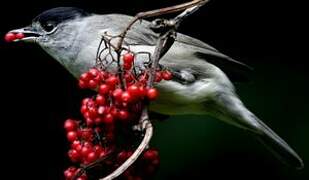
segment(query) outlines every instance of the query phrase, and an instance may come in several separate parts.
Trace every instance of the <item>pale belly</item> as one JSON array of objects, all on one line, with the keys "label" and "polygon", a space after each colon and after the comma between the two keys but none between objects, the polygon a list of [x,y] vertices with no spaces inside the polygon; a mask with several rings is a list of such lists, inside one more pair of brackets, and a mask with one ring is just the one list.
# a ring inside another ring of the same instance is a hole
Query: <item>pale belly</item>
[{"label": "pale belly", "polygon": [[156,85],[160,92],[159,96],[157,100],[151,103],[150,109],[156,112],[163,114],[173,115],[194,114],[207,114],[206,108],[203,104],[211,99],[215,95],[217,86],[210,82],[207,82],[207,80],[203,80],[189,85],[184,85],[177,82],[171,81],[164,81]]}]

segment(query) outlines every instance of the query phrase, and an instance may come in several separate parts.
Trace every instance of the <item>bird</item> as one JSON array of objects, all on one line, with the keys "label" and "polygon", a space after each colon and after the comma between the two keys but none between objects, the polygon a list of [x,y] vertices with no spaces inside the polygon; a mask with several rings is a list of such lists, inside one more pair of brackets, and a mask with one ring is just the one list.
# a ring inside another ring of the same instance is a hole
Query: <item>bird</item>
[{"label": "bird", "polygon": [[[240,99],[236,92],[233,82],[242,82],[248,79],[248,75],[253,70],[247,65],[233,59],[207,44],[199,40],[177,32],[174,43],[170,48],[163,56],[160,61],[160,65],[169,69],[173,74],[173,79],[169,81],[163,81],[155,85],[160,93],[158,99],[150,104],[150,110],[156,113],[170,116],[177,115],[191,114],[200,115],[208,115],[245,130],[256,137],[264,144],[281,160],[285,163],[298,169],[302,169],[305,165],[299,155],[281,138],[272,130],[249,110]],[[34,18],[29,26],[22,28],[9,31],[11,33],[23,33],[25,36],[14,41],[20,41],[36,43],[51,56],[56,60],[76,78],[89,69],[95,66],[96,55],[98,47],[103,35],[107,34],[111,36],[119,35],[127,26],[134,16],[119,14],[99,14],[89,13],[80,8],[72,7],[56,7],[43,12]],[[143,20],[134,24],[125,37],[125,41],[134,53],[143,52],[153,53],[158,39],[159,35],[150,28],[151,22]],[[145,61],[146,56],[142,56],[136,60],[141,62]]]}]

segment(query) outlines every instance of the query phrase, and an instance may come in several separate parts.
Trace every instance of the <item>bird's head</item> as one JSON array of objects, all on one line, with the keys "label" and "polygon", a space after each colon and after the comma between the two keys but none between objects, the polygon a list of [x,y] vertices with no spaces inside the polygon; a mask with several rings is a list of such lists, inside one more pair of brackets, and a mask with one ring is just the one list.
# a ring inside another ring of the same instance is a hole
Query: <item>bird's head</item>
[{"label": "bird's head", "polygon": [[77,27],[82,25],[79,20],[90,15],[90,14],[78,8],[68,7],[58,7],[46,11],[40,14],[32,20],[32,22],[29,26],[22,28],[9,31],[9,32],[5,37],[7,41],[13,41],[15,42],[20,41],[37,43],[39,45],[47,52],[61,63],[65,65],[68,62],[64,62],[73,58],[75,54],[69,54],[77,51],[72,51],[72,44],[76,41],[76,37],[81,32],[78,32],[82,29]]}]

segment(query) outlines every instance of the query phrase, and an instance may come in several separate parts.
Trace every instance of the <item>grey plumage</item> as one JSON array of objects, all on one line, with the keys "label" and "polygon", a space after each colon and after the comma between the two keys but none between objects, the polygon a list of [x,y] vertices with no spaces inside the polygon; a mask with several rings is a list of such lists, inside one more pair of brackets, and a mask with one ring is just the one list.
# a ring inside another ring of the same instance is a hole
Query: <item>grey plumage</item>
[{"label": "grey plumage", "polygon": [[[303,163],[301,159],[291,147],[253,114],[248,110],[237,96],[233,85],[229,78],[237,80],[242,80],[246,79],[246,74],[250,72],[250,68],[241,62],[236,61],[203,42],[185,35],[178,33],[175,42],[169,51],[162,57],[161,64],[170,69],[177,75],[172,81],[163,81],[157,85],[160,91],[159,99],[152,104],[150,108],[154,111],[163,114],[171,115],[188,114],[207,114],[215,117],[228,123],[247,130],[256,136],[264,143],[268,146],[285,162],[299,168],[303,168]],[[68,13],[67,18],[53,18],[60,22],[55,23],[55,30],[51,33],[46,31],[41,26],[42,22],[36,22],[35,20],[30,28],[32,32],[37,32],[40,36],[33,38],[41,47],[58,61],[69,71],[76,77],[95,65],[95,57],[100,38],[105,32],[111,35],[117,35],[125,28],[132,17],[118,14],[100,15],[84,13],[75,10],[73,14]],[[153,52],[158,35],[149,29],[149,22],[148,21],[137,22],[129,32],[125,40],[134,52],[143,51]],[[44,21],[48,21],[48,16],[56,16],[57,9],[53,9],[52,11],[44,14]],[[137,57],[137,62],[142,62],[146,60],[145,56]],[[70,9],[60,9],[63,17],[63,12],[70,11]],[[17,33],[26,29],[13,30]]]}]

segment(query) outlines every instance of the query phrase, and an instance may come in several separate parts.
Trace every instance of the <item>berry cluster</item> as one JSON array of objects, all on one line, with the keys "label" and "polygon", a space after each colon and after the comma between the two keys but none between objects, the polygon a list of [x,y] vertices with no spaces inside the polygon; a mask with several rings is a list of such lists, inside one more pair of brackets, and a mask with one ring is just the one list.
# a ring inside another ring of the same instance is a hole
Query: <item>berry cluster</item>
[{"label": "berry cluster", "polygon": [[18,39],[22,39],[26,36],[22,33],[14,33],[10,32],[6,34],[4,38],[6,42],[11,42]]},{"label": "berry cluster", "polygon": [[[132,127],[138,123],[143,106],[148,102],[156,99],[159,95],[157,89],[147,87],[147,83],[149,78],[149,70],[145,70],[139,74],[134,73],[134,55],[130,53],[122,55],[122,67],[123,71],[122,76],[119,76],[119,72],[115,74],[95,68],[90,69],[89,71],[81,75],[79,81],[79,87],[83,89],[93,89],[97,92],[93,97],[83,99],[80,111],[83,116],[84,120],[80,121],[71,119],[66,120],[64,124],[68,140],[72,145],[68,153],[70,160],[78,166],[84,167],[90,164],[98,163],[101,167],[105,165],[105,169],[99,168],[98,177],[92,173],[87,176],[85,171],[81,172],[82,168],[69,167],[64,173],[66,180],[71,180],[78,175],[77,180],[84,180],[90,178],[97,178],[101,176],[103,171],[107,173],[121,165],[132,153],[136,147],[136,142],[140,141],[141,133],[134,131]],[[135,164],[121,176],[125,179],[141,179],[149,177],[153,174],[159,163],[158,151],[151,149],[147,149]],[[155,82],[159,82],[163,80],[171,80],[172,74],[167,70],[157,70],[155,76]],[[109,160],[99,161],[108,157],[114,157]],[[119,77],[123,77],[122,81]]]}]

